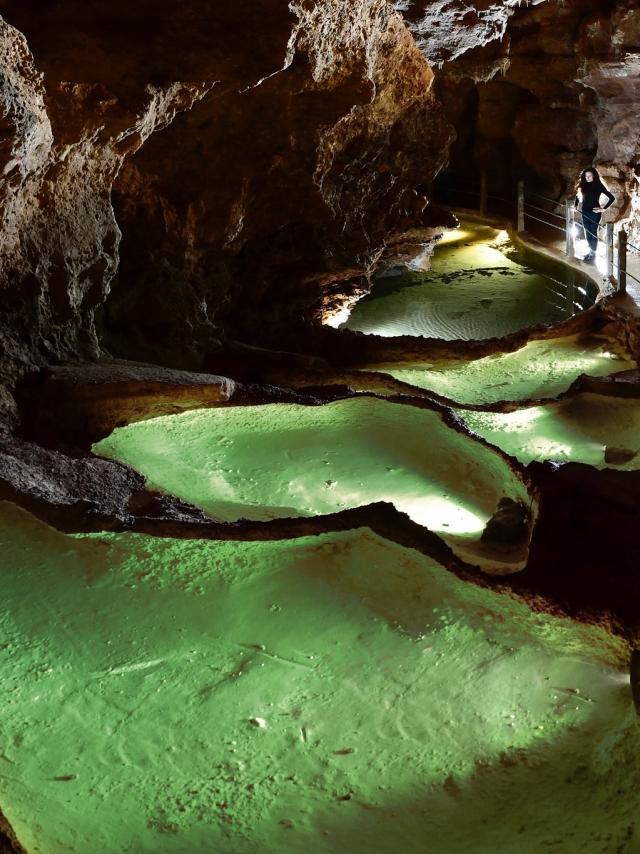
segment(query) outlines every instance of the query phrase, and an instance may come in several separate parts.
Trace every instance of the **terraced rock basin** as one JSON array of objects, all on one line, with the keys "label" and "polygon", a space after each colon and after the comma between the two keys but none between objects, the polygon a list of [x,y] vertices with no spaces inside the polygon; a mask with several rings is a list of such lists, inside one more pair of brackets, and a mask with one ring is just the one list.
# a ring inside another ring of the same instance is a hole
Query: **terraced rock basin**
[{"label": "terraced rock basin", "polygon": [[561,321],[592,305],[598,293],[595,285],[588,279],[559,266],[544,272],[538,261],[535,269],[513,260],[514,252],[504,233],[479,222],[462,220],[460,232],[448,232],[434,254],[430,272],[409,272],[377,278],[370,293],[357,302],[343,324],[345,328],[386,337],[408,335],[449,340],[478,340],[502,336],[529,327]]},{"label": "terraced rock basin", "polygon": [[621,349],[618,343],[605,337],[587,336],[571,336],[562,338],[534,341],[512,353],[501,353],[472,361],[454,363],[450,365],[426,363],[392,363],[367,366],[366,370],[377,370],[416,387],[429,390],[460,403],[487,404],[503,400],[533,400],[554,397],[563,392],[582,374],[593,376],[604,376],[633,368],[637,365]]},{"label": "terraced rock basin", "polygon": [[0,787],[2,808],[29,852],[173,852],[243,854],[432,851],[463,854],[480,849],[495,852],[634,850],[639,796],[636,761],[640,738],[626,674],[627,647],[602,629],[533,612],[523,603],[460,581],[427,558],[361,530],[284,542],[230,543],[161,539],[125,533],[70,537],[51,530],[20,509],[0,504],[0,541],[4,560],[0,661],[4,695]]},{"label": "terraced rock basin", "polygon": [[585,393],[565,400],[506,413],[460,411],[461,416],[472,430],[524,464],[534,461],[551,460],[561,462],[573,461],[588,464],[597,468],[640,469],[640,401]]},{"label": "terraced rock basin", "polygon": [[[242,518],[258,520],[321,514],[388,500],[418,523],[442,535],[462,555],[478,541],[485,526],[504,496],[529,507],[530,498],[520,477],[501,456],[445,424],[437,411],[363,397],[315,407],[279,404],[249,407],[200,410],[138,423],[117,430],[94,446],[94,452],[129,464],[147,477],[149,485],[173,494],[204,509],[212,517],[230,521]],[[496,570],[520,567],[526,556],[526,552],[485,565]]]}]

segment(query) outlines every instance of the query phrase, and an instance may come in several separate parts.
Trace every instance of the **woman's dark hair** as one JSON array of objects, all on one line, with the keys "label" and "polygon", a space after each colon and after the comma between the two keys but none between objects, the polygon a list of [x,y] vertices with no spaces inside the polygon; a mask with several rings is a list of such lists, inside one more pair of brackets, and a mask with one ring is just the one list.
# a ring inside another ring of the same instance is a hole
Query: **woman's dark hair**
[{"label": "woman's dark hair", "polygon": [[[583,192],[589,188],[595,189],[597,188],[606,189],[598,171],[595,167],[587,167],[581,172],[576,188],[582,190]],[[587,182],[585,176],[587,172],[593,173],[594,179],[591,183]]]}]

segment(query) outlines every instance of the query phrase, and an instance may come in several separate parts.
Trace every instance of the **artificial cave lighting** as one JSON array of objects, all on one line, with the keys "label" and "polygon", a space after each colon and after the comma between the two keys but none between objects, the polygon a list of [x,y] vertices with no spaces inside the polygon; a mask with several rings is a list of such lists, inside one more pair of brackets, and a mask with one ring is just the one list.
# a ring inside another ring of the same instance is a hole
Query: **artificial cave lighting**
[{"label": "artificial cave lighting", "polygon": [[397,507],[418,523],[438,532],[462,535],[479,535],[483,530],[487,521],[487,517],[470,511],[457,502],[438,496],[431,496],[427,497],[405,498],[397,501]]},{"label": "artificial cave lighting", "polygon": [[385,363],[366,366],[366,370],[384,373],[418,388],[430,390],[459,403],[480,404],[492,403],[502,400],[532,400],[554,397],[567,390],[580,375],[604,376],[635,368],[635,363],[611,338],[592,336],[575,336],[530,342],[513,353],[501,353],[474,360],[466,360],[454,363]]},{"label": "artificial cave lighting", "polygon": [[607,272],[607,260],[605,256],[599,252],[596,253],[595,262],[596,269],[604,276]]},{"label": "artificial cave lighting", "polygon": [[320,406],[277,405],[201,410],[145,421],[118,430],[94,446],[94,452],[129,464],[146,476],[150,484],[203,508],[211,516],[232,521],[242,518],[265,519],[314,515],[386,500],[418,523],[442,534],[477,538],[504,495],[528,505],[529,499],[525,486],[500,456],[445,424],[437,411],[400,405],[365,397]]},{"label": "artificial cave lighting", "polygon": [[578,281],[586,293],[576,298],[576,286],[514,260],[510,242],[496,244],[497,230],[476,221],[461,220],[466,240],[454,239],[435,248],[430,271],[424,272],[407,271],[404,275],[375,280],[371,292],[355,303],[343,328],[384,337],[407,335],[448,340],[477,340],[506,335],[530,326],[553,323],[569,318],[592,303],[597,293],[596,287],[586,279]]},{"label": "artificial cave lighting", "polygon": [[445,231],[439,239],[437,244],[438,246],[456,243],[463,242],[471,237],[471,233],[467,230],[462,228]]},{"label": "artificial cave lighting", "polygon": [[[606,815],[609,830],[622,820],[612,801],[632,811],[636,795],[634,761],[639,745],[629,697],[627,644],[603,628],[533,611],[524,602],[462,581],[425,556],[362,529],[276,542],[230,542],[176,539],[108,532],[70,536],[54,531],[24,511],[4,503],[0,534],[4,557],[12,571],[4,579],[5,622],[3,659],[5,762],[12,769],[2,780],[3,807],[28,851],[268,851],[305,849],[316,854],[364,849],[389,854],[417,839],[433,839],[438,849],[462,854],[491,825],[494,851],[522,843],[516,829],[531,819],[531,798],[537,802],[536,820],[527,832],[531,846],[544,846],[549,824],[555,832],[590,839]],[[592,767],[594,742],[604,747]],[[500,799],[477,795],[481,792],[500,790]],[[106,821],[117,801],[118,822]],[[33,595],[46,582],[46,596]]]},{"label": "artificial cave lighting", "polygon": [[334,328],[338,328],[346,322],[351,312],[350,306],[344,306],[328,316],[323,320],[324,324]]}]

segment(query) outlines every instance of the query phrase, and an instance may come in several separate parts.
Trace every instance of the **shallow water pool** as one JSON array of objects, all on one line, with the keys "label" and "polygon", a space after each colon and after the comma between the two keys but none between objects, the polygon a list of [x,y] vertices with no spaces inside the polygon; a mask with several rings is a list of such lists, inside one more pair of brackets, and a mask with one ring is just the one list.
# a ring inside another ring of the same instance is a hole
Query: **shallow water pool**
[{"label": "shallow water pool", "polygon": [[362,396],[316,407],[284,404],[198,410],[121,427],[93,447],[96,453],[127,463],[146,476],[150,486],[159,488],[198,506],[217,519],[232,521],[242,518],[260,520],[323,514],[386,500],[415,521],[446,538],[454,549],[467,547],[466,541],[478,541],[484,528],[503,496],[529,507],[528,489],[501,456],[444,423],[439,412]]},{"label": "shallow water pool", "polygon": [[602,468],[632,470],[640,468],[640,401],[585,393],[564,400],[505,413],[460,411],[460,415],[472,430],[524,464],[534,461],[579,462]]},{"label": "shallow water pool", "polygon": [[429,390],[459,403],[488,404],[503,400],[534,400],[554,397],[563,392],[581,375],[604,376],[635,368],[637,363],[626,355],[617,342],[606,337],[589,335],[533,341],[513,353],[498,353],[480,359],[450,363],[386,363],[367,366],[365,370],[387,373],[397,379],[420,388]]},{"label": "shallow water pool", "polygon": [[63,535],[9,504],[0,504],[0,543],[4,557],[0,668],[4,694],[0,789],[2,807],[27,851],[48,854],[67,852],[330,854],[339,852],[467,854],[472,851],[515,852],[637,851],[639,729],[629,694],[626,644],[601,628],[534,612],[515,599],[460,581],[429,558],[386,541],[364,529],[279,542],[184,541],[129,534]]},{"label": "shallow water pool", "polygon": [[478,222],[462,221],[460,231],[447,232],[434,253],[429,272],[404,271],[397,275],[385,275],[377,278],[370,293],[357,302],[343,325],[344,328],[385,337],[408,335],[449,340],[478,340],[504,336],[524,328],[561,321],[592,305],[598,291],[591,281],[559,265],[547,273],[514,260],[514,249],[503,232]]}]

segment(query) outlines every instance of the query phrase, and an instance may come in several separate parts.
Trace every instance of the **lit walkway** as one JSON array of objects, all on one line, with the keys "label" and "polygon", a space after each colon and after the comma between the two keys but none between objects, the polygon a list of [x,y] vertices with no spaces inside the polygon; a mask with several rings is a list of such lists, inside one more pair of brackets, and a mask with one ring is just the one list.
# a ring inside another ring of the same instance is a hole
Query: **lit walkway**
[{"label": "lit walkway", "polygon": [[[579,260],[588,253],[588,245],[585,239],[577,238],[574,241],[574,264],[582,271],[590,275],[600,282],[606,278],[607,268],[605,243],[600,239],[595,263],[587,264]],[[565,242],[563,236],[555,237],[559,233],[543,229],[532,231],[528,227],[524,236],[532,238],[546,248],[556,257],[560,257],[566,261]],[[627,293],[640,308],[640,254],[634,254],[631,250],[627,252]],[[614,254],[614,275],[617,280],[617,249]]]}]

